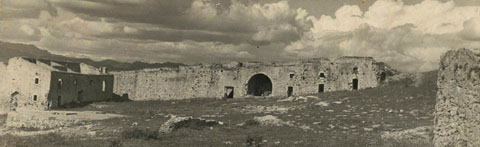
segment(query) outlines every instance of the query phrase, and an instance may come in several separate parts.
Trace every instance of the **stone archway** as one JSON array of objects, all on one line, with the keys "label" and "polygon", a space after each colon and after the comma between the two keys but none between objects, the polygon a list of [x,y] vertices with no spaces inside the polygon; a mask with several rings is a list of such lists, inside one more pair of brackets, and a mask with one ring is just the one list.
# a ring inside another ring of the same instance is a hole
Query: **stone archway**
[{"label": "stone archway", "polygon": [[272,89],[273,85],[272,82],[269,77],[264,74],[256,74],[250,78],[247,85],[247,93],[248,95],[259,96],[268,96],[272,93]]}]

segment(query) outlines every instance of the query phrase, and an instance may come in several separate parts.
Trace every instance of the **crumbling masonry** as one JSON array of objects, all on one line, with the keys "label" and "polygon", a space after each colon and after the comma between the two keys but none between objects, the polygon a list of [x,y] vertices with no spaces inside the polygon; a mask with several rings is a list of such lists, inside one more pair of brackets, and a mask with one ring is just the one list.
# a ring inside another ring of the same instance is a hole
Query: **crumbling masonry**
[{"label": "crumbling masonry", "polygon": [[112,72],[115,78],[114,93],[121,96],[127,97],[133,100],[157,100],[180,99],[197,98],[201,97],[210,98],[233,98],[255,96],[285,96],[310,94],[333,91],[363,89],[378,86],[381,82],[385,81],[391,70],[388,66],[369,57],[342,57],[334,60],[324,59],[315,59],[287,62],[272,62],[268,63],[252,62],[234,62],[226,64],[203,64],[191,66],[182,66],[178,68],[163,68],[128,71]]},{"label": "crumbling masonry", "polygon": [[86,64],[17,57],[9,60],[8,66],[0,66],[0,75],[4,75],[0,82],[2,82],[3,104],[7,103],[8,111],[18,109],[45,110],[65,105],[86,102],[103,101],[111,99],[114,94],[134,100],[161,100],[199,98],[237,98],[255,96],[276,96],[283,97],[295,95],[301,95],[335,91],[363,89],[377,86],[386,80],[393,71],[388,66],[369,57],[342,57],[334,60],[324,59],[313,59],[297,61],[264,63],[258,62],[234,62],[226,64],[202,64],[190,66],[181,66],[177,68],[161,68],[130,71],[120,71],[107,73],[105,68],[97,68]]},{"label": "crumbling masonry", "polygon": [[480,146],[480,50],[475,50],[460,49],[455,51],[449,51],[442,56],[437,83],[439,89],[437,93],[435,119],[435,130],[434,145],[437,147],[476,147]]},{"label": "crumbling masonry", "polygon": [[97,68],[86,64],[46,60],[42,59],[36,59],[20,57],[10,58],[7,66],[0,72],[2,85],[1,89],[2,105],[6,106],[7,112],[19,109],[38,110],[45,110],[69,104],[76,103],[102,101],[111,99],[113,94],[113,75],[106,74],[106,68]]}]

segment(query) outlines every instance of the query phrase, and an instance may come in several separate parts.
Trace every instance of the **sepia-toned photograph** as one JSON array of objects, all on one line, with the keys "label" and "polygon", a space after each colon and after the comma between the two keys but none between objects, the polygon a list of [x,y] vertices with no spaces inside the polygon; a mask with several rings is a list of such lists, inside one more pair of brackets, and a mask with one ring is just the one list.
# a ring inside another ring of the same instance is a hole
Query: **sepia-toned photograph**
[{"label": "sepia-toned photograph", "polygon": [[474,0],[0,0],[0,147],[397,147],[480,147],[480,0]]}]

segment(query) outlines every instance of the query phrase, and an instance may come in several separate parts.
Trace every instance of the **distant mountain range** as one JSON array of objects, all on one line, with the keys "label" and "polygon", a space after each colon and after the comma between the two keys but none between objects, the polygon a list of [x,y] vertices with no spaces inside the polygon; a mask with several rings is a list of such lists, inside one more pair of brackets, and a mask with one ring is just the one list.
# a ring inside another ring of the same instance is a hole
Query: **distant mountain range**
[{"label": "distant mountain range", "polygon": [[13,43],[4,42],[0,41],[0,62],[7,63],[9,58],[19,56],[34,58],[46,59],[62,61],[75,62],[84,63],[98,67],[106,67],[110,70],[118,71],[119,70],[134,70],[146,68],[151,68],[168,67],[172,68],[182,66],[185,64],[168,62],[162,63],[152,63],[138,62],[128,63],[112,60],[94,61],[90,59],[82,58],[73,58],[60,55],[56,55],[49,52],[45,50],[40,49],[33,45],[27,45],[23,44]]}]

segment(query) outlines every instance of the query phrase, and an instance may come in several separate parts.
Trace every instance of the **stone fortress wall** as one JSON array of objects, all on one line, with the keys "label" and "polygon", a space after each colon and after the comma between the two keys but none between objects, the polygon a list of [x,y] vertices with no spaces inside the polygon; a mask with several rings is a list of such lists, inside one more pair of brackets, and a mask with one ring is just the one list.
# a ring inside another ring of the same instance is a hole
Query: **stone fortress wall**
[{"label": "stone fortress wall", "polygon": [[[114,79],[112,75],[94,75],[76,74],[61,72],[57,72],[55,71],[51,73],[50,89],[49,92],[50,103],[51,107],[56,107],[72,103],[90,102],[94,102],[110,100],[113,96],[113,85]],[[58,83],[58,79],[62,79],[61,87]]]},{"label": "stone fortress wall", "polygon": [[435,130],[434,145],[437,147],[476,147],[480,146],[480,50],[474,50],[460,49],[453,51],[449,51],[442,56],[439,70],[437,83],[438,87],[436,102],[435,123]]},{"label": "stone fortress wall", "polygon": [[362,89],[378,86],[381,82],[385,80],[387,73],[391,70],[388,66],[369,57],[342,57],[334,60],[324,59],[312,59],[299,61],[262,63],[258,62],[234,62],[226,64],[204,64],[189,66],[182,66],[178,68],[162,68],[112,72],[115,78],[114,89],[114,93],[121,96],[127,96],[133,100],[160,100],[183,99],[203,97],[208,98],[237,97],[247,97],[251,95],[262,96],[283,96],[313,94],[313,93],[345,90]]},{"label": "stone fortress wall", "polygon": [[18,109],[39,110],[45,110],[72,103],[100,101],[111,99],[113,94],[113,75],[104,74],[105,68],[98,68],[81,63],[75,63],[20,57],[14,57],[9,60],[5,71],[5,75],[1,77],[3,87],[1,90],[4,94],[2,95],[3,105],[8,105],[7,112]]},{"label": "stone fortress wall", "polygon": [[4,83],[5,78],[2,78],[6,76],[6,64],[5,64],[2,62],[0,62],[0,114],[4,114],[8,112],[9,106],[7,105],[8,101],[8,99],[5,99],[3,98],[8,96],[4,90],[4,86],[7,86]]}]

